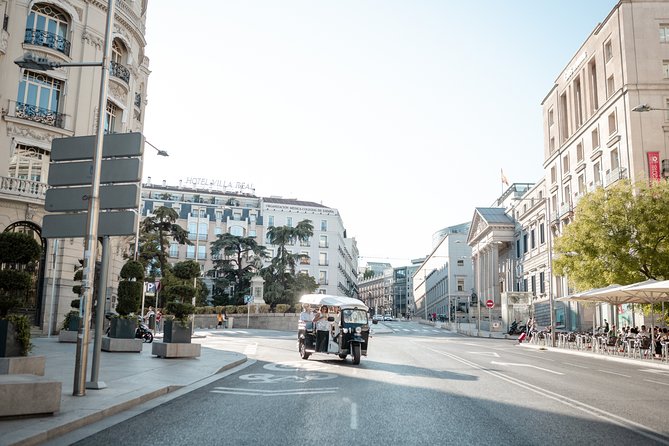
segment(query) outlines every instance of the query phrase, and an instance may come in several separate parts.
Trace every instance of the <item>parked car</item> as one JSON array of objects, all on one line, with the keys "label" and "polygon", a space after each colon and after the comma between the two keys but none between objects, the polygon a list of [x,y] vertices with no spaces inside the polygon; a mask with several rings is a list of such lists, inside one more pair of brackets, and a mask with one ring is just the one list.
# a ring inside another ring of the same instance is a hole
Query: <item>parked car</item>
[{"label": "parked car", "polygon": [[379,321],[383,321],[384,319],[383,315],[379,314],[375,314],[372,318],[372,322],[373,324],[377,324]]},{"label": "parked car", "polygon": [[384,321],[393,321],[394,319],[392,315],[385,315],[383,318]]}]

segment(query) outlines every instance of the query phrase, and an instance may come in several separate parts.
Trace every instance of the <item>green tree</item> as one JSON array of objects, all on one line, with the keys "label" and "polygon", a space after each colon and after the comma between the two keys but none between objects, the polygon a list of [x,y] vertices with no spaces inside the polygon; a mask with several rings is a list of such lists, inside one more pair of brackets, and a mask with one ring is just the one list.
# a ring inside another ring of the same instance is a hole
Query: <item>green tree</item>
[{"label": "green tree", "polygon": [[649,279],[669,279],[669,224],[665,221],[669,211],[669,183],[665,180],[649,184],[641,183],[634,185],[627,181],[621,181],[608,188],[599,188],[581,198],[576,208],[574,221],[565,228],[564,232],[555,242],[555,258],[553,264],[556,275],[567,275],[572,285],[579,290],[605,286],[616,283],[623,285]]},{"label": "green tree", "polygon": [[273,308],[278,304],[294,304],[297,297],[305,292],[313,292],[318,286],[313,278],[296,277],[296,266],[298,262],[305,255],[299,254],[292,254],[286,246],[300,242],[307,242],[313,235],[313,226],[311,220],[301,220],[295,227],[284,226],[278,227],[270,227],[267,233],[267,238],[270,244],[277,246],[276,256],[271,260],[271,264],[261,272],[265,282],[265,299]]},{"label": "green tree", "polygon": [[152,271],[150,276],[154,276],[158,272],[154,270],[158,262],[160,275],[165,276],[169,268],[169,264],[167,260],[170,243],[173,241],[179,244],[192,245],[188,238],[188,231],[183,228],[176,223],[179,217],[178,213],[170,207],[162,206],[154,210],[154,215],[150,217],[146,217],[141,224],[140,245],[139,260]]},{"label": "green tree", "polygon": [[[243,296],[250,293],[250,280],[254,273],[262,267],[262,261],[266,256],[266,248],[258,243],[254,237],[242,237],[225,233],[218,236],[217,240],[211,243],[211,253],[214,260],[214,269],[207,274],[216,278],[215,284],[214,298],[216,305],[229,304],[237,305],[243,303]],[[231,286],[235,289],[228,297],[227,302],[222,297]]]},{"label": "green tree", "polygon": [[197,292],[194,282],[200,275],[200,267],[198,263],[192,260],[187,261],[178,262],[168,274],[161,282],[162,293],[163,297],[167,303],[165,306],[166,312],[175,316],[176,319],[184,323],[188,315],[193,313],[194,307],[191,303]]}]

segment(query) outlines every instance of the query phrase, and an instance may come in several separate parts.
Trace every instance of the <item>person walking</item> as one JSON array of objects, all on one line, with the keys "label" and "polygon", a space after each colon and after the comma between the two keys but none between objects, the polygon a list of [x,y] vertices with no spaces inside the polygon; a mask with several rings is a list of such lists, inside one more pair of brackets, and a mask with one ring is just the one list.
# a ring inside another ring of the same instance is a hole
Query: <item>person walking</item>
[{"label": "person walking", "polygon": [[221,328],[223,324],[223,316],[221,312],[220,311],[217,315],[217,324],[216,329]]},{"label": "person walking", "polygon": [[313,322],[316,323],[317,334],[316,341],[316,352],[327,352],[328,344],[329,333],[328,310],[327,306],[323,305],[320,309],[320,312],[314,317]]}]

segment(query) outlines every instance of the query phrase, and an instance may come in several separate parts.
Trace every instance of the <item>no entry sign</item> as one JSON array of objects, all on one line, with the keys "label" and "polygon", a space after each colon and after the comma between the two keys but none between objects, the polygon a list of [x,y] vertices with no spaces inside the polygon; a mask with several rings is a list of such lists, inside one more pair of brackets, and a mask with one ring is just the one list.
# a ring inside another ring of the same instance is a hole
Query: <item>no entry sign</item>
[{"label": "no entry sign", "polygon": [[486,306],[491,309],[494,307],[494,301],[490,299],[489,299],[487,300],[486,301]]}]

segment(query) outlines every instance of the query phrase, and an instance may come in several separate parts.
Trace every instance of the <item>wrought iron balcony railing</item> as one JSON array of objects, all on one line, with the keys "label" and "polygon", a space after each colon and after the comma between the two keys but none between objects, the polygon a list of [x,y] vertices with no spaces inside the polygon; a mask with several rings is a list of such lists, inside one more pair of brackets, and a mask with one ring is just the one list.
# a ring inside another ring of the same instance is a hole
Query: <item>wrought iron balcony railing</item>
[{"label": "wrought iron balcony railing", "polygon": [[140,94],[139,93],[135,93],[134,105],[139,108],[141,107],[141,103],[142,99]]},{"label": "wrought iron balcony railing", "polygon": [[60,52],[68,56],[70,55],[70,41],[54,33],[46,31],[34,29],[25,29],[24,43],[51,48]]},{"label": "wrought iron balcony railing", "polygon": [[24,179],[9,177],[0,177],[0,194],[6,194],[43,200],[45,199],[45,194],[49,186],[45,183]]},{"label": "wrought iron balcony railing", "polygon": [[130,78],[130,73],[128,69],[123,65],[119,63],[115,62],[110,62],[110,75],[118,78],[128,83]]},{"label": "wrought iron balcony railing", "polygon": [[19,102],[15,102],[15,117],[25,119],[43,124],[60,128],[64,128],[64,119],[65,115],[55,111],[42,108],[35,105],[27,104]]}]

